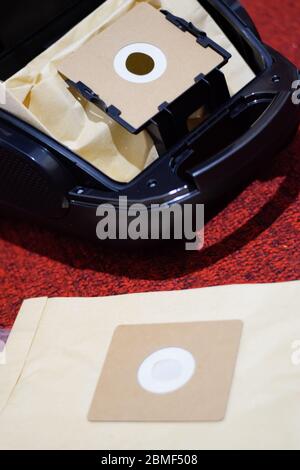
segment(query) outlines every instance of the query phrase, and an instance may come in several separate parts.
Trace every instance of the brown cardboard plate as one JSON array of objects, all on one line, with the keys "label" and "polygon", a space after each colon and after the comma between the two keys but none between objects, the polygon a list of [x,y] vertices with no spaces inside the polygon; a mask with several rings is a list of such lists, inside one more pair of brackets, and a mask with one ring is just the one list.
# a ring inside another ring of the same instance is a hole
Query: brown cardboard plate
[{"label": "brown cardboard plate", "polygon": [[[143,422],[222,421],[225,416],[239,347],[243,324],[239,320],[225,321],[146,325],[121,326],[116,329],[101,375],[92,403],[89,414],[89,421],[124,422]],[[173,392],[160,394],[150,392],[141,386],[138,379],[138,375],[141,365],[151,354],[166,348],[179,348],[191,354],[195,361],[195,371],[191,378],[185,385]]]},{"label": "brown cardboard plate", "polygon": [[[135,129],[139,129],[157,114],[159,106],[163,103],[173,101],[194,85],[196,77],[201,74],[205,75],[223,63],[224,58],[210,47],[205,48],[196,42],[196,38],[188,32],[184,32],[165,19],[163,14],[148,4],[142,2],[80,48],[58,63],[58,70],[62,75],[75,83],[82,82],[102,99],[107,106],[113,105],[121,111],[122,119]],[[115,57],[124,47],[139,43],[148,44],[157,48],[163,53],[167,60],[167,68],[161,77],[148,83],[133,83],[121,78],[115,70],[114,63]]]}]

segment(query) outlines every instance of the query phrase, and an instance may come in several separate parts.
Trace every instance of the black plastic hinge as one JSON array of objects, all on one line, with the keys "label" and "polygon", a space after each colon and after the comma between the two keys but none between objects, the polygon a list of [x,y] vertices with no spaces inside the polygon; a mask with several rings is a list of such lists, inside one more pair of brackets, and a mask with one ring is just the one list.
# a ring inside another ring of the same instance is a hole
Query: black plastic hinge
[{"label": "black plastic hinge", "polygon": [[189,22],[182,18],[176,16],[171,13],[167,10],[160,10],[161,12],[166,18],[170,22],[184,32],[188,32],[193,35],[196,39],[198,44],[205,48],[210,47],[224,57],[224,62],[220,65],[223,66],[232,57],[231,54],[218,44],[207,36],[206,32],[198,28],[191,22]]},{"label": "black plastic hinge", "polygon": [[106,108],[106,111],[107,115],[117,122],[129,132],[133,134],[137,134],[140,130],[133,127],[121,117],[122,113],[118,108],[113,105],[110,105],[110,106]]},{"label": "black plastic hinge", "polygon": [[80,81],[76,83],[71,80],[67,79],[67,84],[77,90],[86,100],[95,104],[101,109],[105,112],[107,111],[107,106],[105,102],[92,90],[86,85],[82,82],[80,82]]}]

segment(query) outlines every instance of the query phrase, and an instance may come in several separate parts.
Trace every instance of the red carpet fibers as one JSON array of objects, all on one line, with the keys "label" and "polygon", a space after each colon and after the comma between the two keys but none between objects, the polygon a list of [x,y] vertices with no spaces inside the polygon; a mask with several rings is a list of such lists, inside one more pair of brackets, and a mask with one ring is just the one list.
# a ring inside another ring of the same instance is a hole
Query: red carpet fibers
[{"label": "red carpet fibers", "polygon": [[[159,255],[149,250],[146,254],[106,249],[50,232],[45,229],[7,220],[0,220],[0,326],[11,326],[23,299],[38,296],[103,296],[136,292],[192,288],[233,283],[249,283],[290,281],[300,278],[299,195],[300,173],[300,132],[293,143],[275,159],[273,166],[262,174],[232,202],[208,224],[206,231],[206,246],[202,252],[190,254],[176,252],[171,246],[169,251]],[[300,0],[244,0],[265,41],[285,54],[300,67]]]}]

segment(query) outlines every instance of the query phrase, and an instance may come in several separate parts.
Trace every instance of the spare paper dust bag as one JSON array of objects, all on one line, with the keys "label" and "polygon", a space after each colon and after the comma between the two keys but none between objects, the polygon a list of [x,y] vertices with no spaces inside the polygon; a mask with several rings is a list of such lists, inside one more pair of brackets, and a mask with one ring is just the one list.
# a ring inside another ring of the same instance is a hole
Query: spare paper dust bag
[{"label": "spare paper dust bag", "polygon": [[[300,282],[284,284],[221,287],[177,292],[129,295],[97,299],[38,299],[25,302],[19,315],[6,347],[6,365],[0,366],[0,449],[245,449],[300,449],[300,407],[299,403],[300,383]],[[143,423],[117,423],[89,422],[87,416],[100,374],[103,368],[114,332],[119,325],[150,325],[157,324],[223,321],[240,319],[243,323],[243,331],[225,419],[219,422]]]}]

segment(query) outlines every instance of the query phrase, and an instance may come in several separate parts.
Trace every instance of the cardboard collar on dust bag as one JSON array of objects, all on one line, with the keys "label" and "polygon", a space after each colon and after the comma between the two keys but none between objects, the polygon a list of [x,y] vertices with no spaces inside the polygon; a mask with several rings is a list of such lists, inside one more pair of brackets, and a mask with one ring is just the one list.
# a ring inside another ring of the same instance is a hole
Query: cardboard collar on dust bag
[{"label": "cardboard collar on dust bag", "polygon": [[[147,126],[160,111],[161,107],[167,106],[195,86],[197,79],[201,80],[214,70],[222,67],[231,56],[203,33],[202,37],[197,36],[196,29],[190,24],[165,12],[165,15],[148,4],[141,3],[93,38],[76,51],[58,63],[58,69],[68,83],[76,87],[85,97],[99,106],[132,133],[137,133]],[[195,34],[185,31],[185,27]],[[183,22],[176,26],[176,21]],[[201,37],[205,43],[201,45]]]},{"label": "cardboard collar on dust bag", "polygon": [[232,321],[122,326],[116,328],[89,413],[89,421],[124,422],[165,422],[220,421],[224,419],[230,392],[242,331],[242,322],[236,320]]}]

